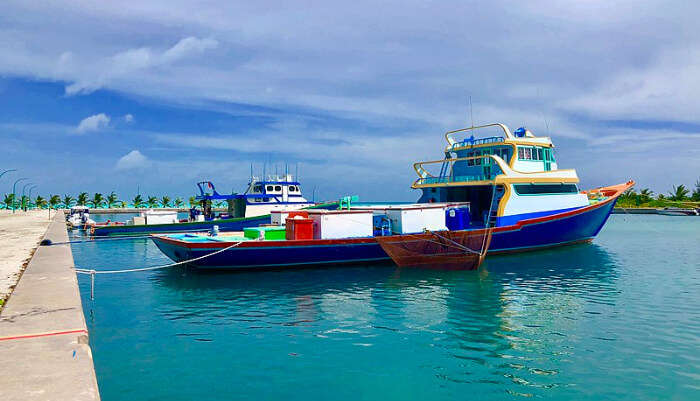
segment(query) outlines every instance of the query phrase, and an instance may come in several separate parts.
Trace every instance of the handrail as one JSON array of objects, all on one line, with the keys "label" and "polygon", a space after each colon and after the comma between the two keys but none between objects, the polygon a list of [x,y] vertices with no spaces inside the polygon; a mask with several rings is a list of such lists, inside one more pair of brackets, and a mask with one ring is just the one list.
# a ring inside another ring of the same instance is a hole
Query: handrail
[{"label": "handrail", "polygon": [[460,132],[465,132],[483,128],[498,126],[503,130],[505,135],[507,139],[513,139],[514,137],[507,126],[501,123],[493,123],[479,126],[475,126],[449,131],[445,133],[445,137],[450,146],[454,145],[456,143],[452,137],[453,134]]},{"label": "handrail", "polygon": [[[431,179],[442,179],[442,174],[440,177],[436,177],[425,169],[423,166],[424,164],[453,163],[459,161],[482,159],[491,158],[500,169],[500,173],[495,175],[504,174],[506,170],[503,167],[508,165],[499,157],[494,155],[482,155],[478,156],[443,159],[441,160],[427,161],[414,163],[413,167],[419,177],[413,185],[415,185],[419,181]],[[481,165],[486,167],[486,164]]]}]

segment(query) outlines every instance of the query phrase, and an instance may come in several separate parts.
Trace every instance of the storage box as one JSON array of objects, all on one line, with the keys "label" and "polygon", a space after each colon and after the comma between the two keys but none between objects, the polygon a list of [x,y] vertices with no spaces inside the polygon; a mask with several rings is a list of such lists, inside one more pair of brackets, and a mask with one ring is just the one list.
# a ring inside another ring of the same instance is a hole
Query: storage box
[{"label": "storage box", "polygon": [[271,224],[280,226],[285,225],[285,220],[290,217],[300,216],[308,219],[308,213],[305,211],[298,211],[278,210],[274,210],[270,212],[271,218]]},{"label": "storage box", "polygon": [[314,220],[314,238],[319,239],[332,239],[362,237],[371,237],[373,234],[373,211],[339,210],[308,210],[309,218]]},{"label": "storage box", "polygon": [[265,240],[282,240],[286,239],[286,230],[285,226],[275,226],[273,227],[254,227],[244,228],[244,237],[251,239],[256,239],[261,237],[261,234]]},{"label": "storage box", "polygon": [[419,205],[411,205],[387,208],[386,213],[391,222],[392,231],[395,233],[405,234],[412,233],[419,233],[428,230],[434,231],[447,230],[445,215],[446,205],[442,204],[423,204]]},{"label": "storage box", "polygon": [[307,218],[303,218],[297,215],[297,217],[286,219],[286,225],[285,238],[288,240],[308,240],[314,238],[314,228],[315,224],[313,219]]}]

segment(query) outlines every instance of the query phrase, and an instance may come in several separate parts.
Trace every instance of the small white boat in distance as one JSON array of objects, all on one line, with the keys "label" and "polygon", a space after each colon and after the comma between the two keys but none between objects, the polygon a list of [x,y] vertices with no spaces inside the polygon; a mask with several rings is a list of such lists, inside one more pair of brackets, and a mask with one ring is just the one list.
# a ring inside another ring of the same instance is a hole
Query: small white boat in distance
[{"label": "small white boat in distance", "polygon": [[89,207],[78,205],[71,207],[68,215],[66,216],[66,220],[68,224],[71,229],[84,229],[91,226],[95,225],[95,221],[90,218],[89,211]]}]

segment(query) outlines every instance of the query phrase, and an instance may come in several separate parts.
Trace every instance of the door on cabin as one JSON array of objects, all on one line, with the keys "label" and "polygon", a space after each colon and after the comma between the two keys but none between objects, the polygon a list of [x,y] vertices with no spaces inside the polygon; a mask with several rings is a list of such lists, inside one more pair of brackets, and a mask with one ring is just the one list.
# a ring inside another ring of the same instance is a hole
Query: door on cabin
[{"label": "door on cabin", "polygon": [[550,171],[551,169],[551,159],[552,161],[551,154],[551,148],[545,148],[544,151],[544,171]]}]

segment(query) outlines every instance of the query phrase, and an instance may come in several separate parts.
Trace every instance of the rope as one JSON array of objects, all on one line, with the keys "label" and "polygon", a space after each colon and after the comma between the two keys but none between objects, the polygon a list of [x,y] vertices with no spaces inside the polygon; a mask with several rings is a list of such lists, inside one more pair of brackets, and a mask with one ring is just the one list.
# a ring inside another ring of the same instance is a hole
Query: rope
[{"label": "rope", "polygon": [[239,241],[231,245],[211,253],[195,258],[173,263],[169,264],[141,268],[114,270],[100,270],[75,268],[75,272],[83,274],[112,274],[134,272],[155,270],[172,267],[189,263],[204,259],[211,256],[218,254],[233,248],[246,241]]}]

